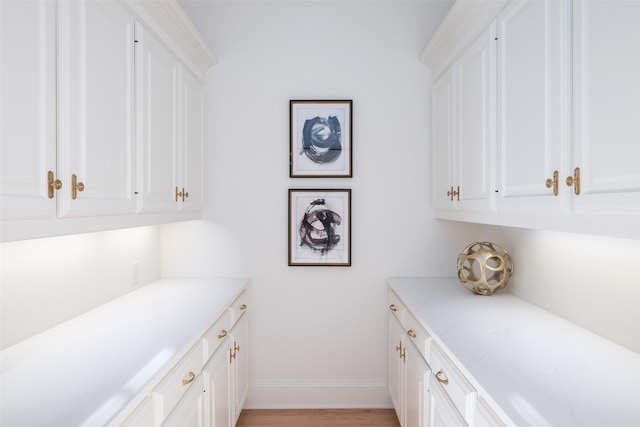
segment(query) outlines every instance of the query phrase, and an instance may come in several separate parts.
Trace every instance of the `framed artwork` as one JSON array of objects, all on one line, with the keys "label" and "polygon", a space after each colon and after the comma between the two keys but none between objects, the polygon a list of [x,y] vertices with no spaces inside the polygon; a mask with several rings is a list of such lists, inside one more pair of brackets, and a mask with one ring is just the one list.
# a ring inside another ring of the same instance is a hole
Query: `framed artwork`
[{"label": "framed artwork", "polygon": [[289,189],[289,239],[288,266],[351,266],[351,189]]},{"label": "framed artwork", "polygon": [[290,177],[352,177],[352,100],[290,100]]}]

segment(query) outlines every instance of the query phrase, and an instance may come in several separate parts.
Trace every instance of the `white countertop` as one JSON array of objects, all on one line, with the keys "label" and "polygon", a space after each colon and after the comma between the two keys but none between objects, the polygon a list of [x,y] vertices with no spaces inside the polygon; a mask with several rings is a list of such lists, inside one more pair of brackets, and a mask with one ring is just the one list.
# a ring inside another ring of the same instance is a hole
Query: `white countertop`
[{"label": "white countertop", "polygon": [[20,426],[84,426],[91,427],[105,425],[154,380],[164,375],[203,334],[248,284],[248,279],[166,279],[150,284],[2,351],[1,355],[0,400],[0,425],[9,427]]},{"label": "white countertop", "polygon": [[486,392],[518,426],[557,426],[561,427],[576,426],[611,427],[640,426],[640,355],[603,338],[506,292],[488,296],[475,295],[462,287],[457,278],[389,278],[388,283],[408,308],[453,360],[462,365],[462,371],[481,394]]}]

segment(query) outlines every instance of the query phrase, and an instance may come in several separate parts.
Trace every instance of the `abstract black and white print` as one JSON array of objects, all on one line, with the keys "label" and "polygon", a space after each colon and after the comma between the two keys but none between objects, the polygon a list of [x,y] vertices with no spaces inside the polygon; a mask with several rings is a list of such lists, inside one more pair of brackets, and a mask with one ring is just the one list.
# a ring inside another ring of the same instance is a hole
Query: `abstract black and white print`
[{"label": "abstract black and white print", "polygon": [[289,190],[289,265],[350,265],[350,190]]},{"label": "abstract black and white print", "polygon": [[344,101],[290,101],[290,116],[291,124],[290,147],[290,177],[351,177],[351,135],[352,100]]}]

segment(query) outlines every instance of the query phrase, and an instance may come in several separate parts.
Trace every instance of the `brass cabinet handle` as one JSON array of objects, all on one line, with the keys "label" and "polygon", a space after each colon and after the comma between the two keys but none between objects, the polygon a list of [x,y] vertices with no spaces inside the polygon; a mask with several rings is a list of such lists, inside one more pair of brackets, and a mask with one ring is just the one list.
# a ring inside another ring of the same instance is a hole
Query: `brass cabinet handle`
[{"label": "brass cabinet handle", "polygon": [[580,169],[581,168],[577,167],[574,170],[574,175],[572,176],[568,176],[566,179],[566,185],[569,186],[573,186],[574,188],[574,194],[579,196],[580,192]]},{"label": "brass cabinet handle", "polygon": [[183,196],[183,192],[178,190],[180,189],[177,186],[175,189],[175,201],[178,202],[180,198],[184,197]]},{"label": "brass cabinet handle", "polygon": [[407,331],[407,334],[412,338],[416,338],[417,336],[413,329],[411,329]]},{"label": "brass cabinet handle", "polygon": [[240,307],[240,310],[244,310],[247,309],[247,305],[246,304],[242,304]]},{"label": "brass cabinet handle", "polygon": [[231,352],[232,349],[230,349],[229,352],[229,363],[231,364],[233,359],[237,358],[236,357],[236,352]]},{"label": "brass cabinet handle", "polygon": [[396,306],[394,305],[396,304],[391,304],[389,307],[390,310],[394,312],[398,311],[397,310]]},{"label": "brass cabinet handle", "polygon": [[227,336],[228,332],[224,329],[223,328],[218,336],[219,339],[221,339]]},{"label": "brass cabinet handle", "polygon": [[54,179],[54,172],[49,170],[47,175],[48,177],[47,189],[48,197],[49,199],[53,199],[54,195],[54,190],[58,190],[62,188],[62,182],[58,179]]},{"label": "brass cabinet handle", "polygon": [[73,200],[77,199],[77,194],[78,190],[80,192],[84,191],[85,187],[84,183],[80,182],[78,182],[76,174],[72,174],[72,182],[71,186],[72,198]]},{"label": "brass cabinet handle", "polygon": [[559,173],[556,169],[553,173],[553,179],[550,178],[546,180],[546,184],[545,182],[547,188],[553,188],[553,195],[556,196],[558,195],[558,177]]},{"label": "brass cabinet handle", "polygon": [[435,375],[436,378],[441,384],[446,385],[450,382],[449,381],[446,377],[442,370],[439,370]]},{"label": "brass cabinet handle", "polygon": [[182,380],[182,384],[183,386],[193,382],[196,377],[196,375],[195,373],[190,371],[188,374],[188,378]]},{"label": "brass cabinet handle", "polygon": [[449,200],[453,201],[455,196],[457,199],[457,201],[460,201],[460,188],[458,185],[456,190],[455,191],[452,185],[448,191],[447,192],[447,196],[451,199]]},{"label": "brass cabinet handle", "polygon": [[239,351],[240,351],[240,346],[236,344],[238,343],[234,341],[234,356],[235,358],[235,353]]},{"label": "brass cabinet handle", "polygon": [[402,342],[400,342],[398,346],[395,346],[395,350],[398,351],[402,351]]}]

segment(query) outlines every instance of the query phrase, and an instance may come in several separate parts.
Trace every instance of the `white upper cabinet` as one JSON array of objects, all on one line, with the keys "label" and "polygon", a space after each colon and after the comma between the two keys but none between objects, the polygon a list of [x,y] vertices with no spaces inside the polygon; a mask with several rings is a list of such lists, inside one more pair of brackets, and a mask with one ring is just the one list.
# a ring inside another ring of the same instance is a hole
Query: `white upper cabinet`
[{"label": "white upper cabinet", "polygon": [[139,107],[138,111],[141,121],[142,168],[140,168],[142,186],[141,211],[146,212],[159,212],[176,209],[175,190],[178,178],[177,174],[178,134],[179,62],[169,49],[155,36],[139,22],[136,26],[137,74]]},{"label": "white upper cabinet", "polygon": [[490,24],[462,54],[454,65],[454,77],[457,81],[454,87],[454,105],[458,104],[454,116],[454,140],[458,142],[454,147],[454,177],[456,178],[455,189],[458,193],[453,199],[460,201],[460,208],[470,210],[489,210],[492,196],[492,172],[494,168],[493,155],[495,148],[494,116],[495,78],[495,24]]},{"label": "white upper cabinet", "polygon": [[204,114],[205,110],[204,87],[192,74],[184,70],[182,76],[182,151],[182,158],[180,164],[182,171],[181,175],[182,181],[180,188],[183,192],[183,202],[180,206],[183,211],[198,211],[203,209],[204,201]]},{"label": "white upper cabinet", "polygon": [[[568,209],[566,192],[560,185],[560,172],[564,172],[566,161],[568,138],[567,118],[568,80],[568,40],[566,36],[568,25],[567,4],[555,0],[511,2],[499,16],[499,100],[498,104],[499,124],[499,194],[498,201],[500,210],[543,210],[560,211]],[[546,187],[547,178],[552,180],[551,188]]]},{"label": "white upper cabinet", "polygon": [[214,59],[177,2],[81,1],[52,0],[0,1],[0,64],[1,68],[0,147],[2,151],[0,175],[0,242],[162,223],[200,217],[203,206],[204,96],[204,78]]},{"label": "white upper cabinet", "polygon": [[432,123],[434,183],[433,194],[433,203],[437,209],[489,210],[491,206],[492,192],[492,156],[495,138],[493,109],[495,88],[495,26],[491,25],[480,34],[444,74],[434,83],[432,94]]},{"label": "white upper cabinet", "polygon": [[[582,1],[573,3],[573,145],[570,167],[562,178],[564,186],[566,177],[573,176],[575,168],[579,168],[579,194],[572,199],[574,211],[580,213],[618,214],[640,216],[640,28],[640,1]],[[568,191],[575,193],[576,187],[572,186]]]},{"label": "white upper cabinet", "polygon": [[143,123],[140,132],[142,143],[142,187],[141,208],[142,212],[198,211],[202,209],[204,200],[203,196],[204,104],[204,89],[202,84],[180,63],[175,55],[155,36],[141,24],[136,24],[136,45],[138,62],[137,75],[139,100],[138,111]]},{"label": "white upper cabinet", "polygon": [[61,202],[59,206],[60,216],[133,213],[135,209],[134,186],[135,139],[134,112],[134,16],[122,3],[114,1],[59,2],[59,58],[58,90],[59,106],[59,169],[63,182]]},{"label": "white upper cabinet", "polygon": [[56,84],[56,4],[47,0],[37,1],[0,1],[0,89],[1,93],[0,114],[0,191],[1,203],[0,210],[2,219],[29,218],[53,218],[56,214],[55,190],[47,191],[48,172],[51,171],[52,182],[56,180]]},{"label": "white upper cabinet", "polygon": [[[480,1],[456,2],[421,58],[432,72],[433,205],[436,217],[482,223],[640,238],[640,130],[638,123],[640,116],[640,34],[636,28],[640,18],[640,3],[631,1],[579,1],[561,0]],[[497,22],[496,32],[487,37],[481,28],[491,28],[492,22]],[[481,43],[495,35],[495,42]]]}]

